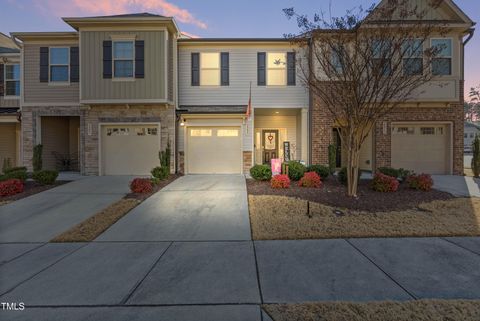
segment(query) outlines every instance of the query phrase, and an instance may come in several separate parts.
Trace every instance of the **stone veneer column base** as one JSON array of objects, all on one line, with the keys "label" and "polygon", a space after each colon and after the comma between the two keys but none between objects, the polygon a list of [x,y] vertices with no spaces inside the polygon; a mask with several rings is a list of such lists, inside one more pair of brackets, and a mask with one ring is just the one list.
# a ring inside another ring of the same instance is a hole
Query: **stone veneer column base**
[{"label": "stone veneer column base", "polygon": [[243,174],[248,175],[249,175],[250,169],[253,165],[253,157],[252,159],[253,154],[252,151],[243,151]]}]

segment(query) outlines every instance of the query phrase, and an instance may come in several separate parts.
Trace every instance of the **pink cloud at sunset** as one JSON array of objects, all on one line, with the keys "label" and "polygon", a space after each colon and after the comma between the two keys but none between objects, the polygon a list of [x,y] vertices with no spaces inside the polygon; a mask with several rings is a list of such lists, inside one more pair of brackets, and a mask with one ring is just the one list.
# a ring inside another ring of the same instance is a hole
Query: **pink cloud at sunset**
[{"label": "pink cloud at sunset", "polygon": [[36,7],[43,11],[57,15],[62,17],[67,16],[96,15],[107,15],[122,14],[134,12],[143,12],[147,11],[153,13],[158,13],[167,16],[172,16],[180,22],[194,25],[202,29],[207,29],[207,24],[194,16],[191,12],[165,0],[35,0],[34,2]]}]

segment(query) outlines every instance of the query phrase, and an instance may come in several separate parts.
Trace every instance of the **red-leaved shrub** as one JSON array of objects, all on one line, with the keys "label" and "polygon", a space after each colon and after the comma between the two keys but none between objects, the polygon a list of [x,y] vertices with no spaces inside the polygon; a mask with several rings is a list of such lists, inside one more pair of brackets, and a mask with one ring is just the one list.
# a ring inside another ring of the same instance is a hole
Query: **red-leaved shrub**
[{"label": "red-leaved shrub", "polygon": [[289,188],[290,186],[290,180],[288,176],[289,175],[275,175],[271,180],[271,187],[274,188]]},{"label": "red-leaved shrub", "polygon": [[320,188],[322,183],[321,184],[321,179],[319,175],[315,172],[308,172],[304,174],[304,175],[300,180],[298,184],[300,187],[315,188]]},{"label": "red-leaved shrub", "polygon": [[433,180],[430,174],[423,174],[417,175],[413,174],[415,175],[411,175],[407,178],[407,182],[410,188],[412,189],[425,191],[429,191],[432,189],[433,185]]},{"label": "red-leaved shrub", "polygon": [[393,177],[385,175],[379,172],[377,172],[374,177],[371,185],[372,189],[376,191],[385,193],[388,192],[396,192],[399,186],[399,183],[397,179]]},{"label": "red-leaved shrub", "polygon": [[9,179],[0,183],[0,196],[10,196],[23,192],[24,188],[24,186],[21,180],[17,179]]},{"label": "red-leaved shrub", "polygon": [[153,190],[153,186],[151,180],[146,178],[135,178],[130,184],[130,188],[133,193],[151,193]]}]

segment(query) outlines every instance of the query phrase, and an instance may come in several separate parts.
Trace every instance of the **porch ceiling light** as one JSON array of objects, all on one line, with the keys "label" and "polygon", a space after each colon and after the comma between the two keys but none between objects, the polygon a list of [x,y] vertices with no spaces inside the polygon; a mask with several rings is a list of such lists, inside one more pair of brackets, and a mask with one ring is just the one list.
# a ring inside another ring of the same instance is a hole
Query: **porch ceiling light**
[{"label": "porch ceiling light", "polygon": [[180,123],[180,126],[185,126],[185,119],[182,119]]}]

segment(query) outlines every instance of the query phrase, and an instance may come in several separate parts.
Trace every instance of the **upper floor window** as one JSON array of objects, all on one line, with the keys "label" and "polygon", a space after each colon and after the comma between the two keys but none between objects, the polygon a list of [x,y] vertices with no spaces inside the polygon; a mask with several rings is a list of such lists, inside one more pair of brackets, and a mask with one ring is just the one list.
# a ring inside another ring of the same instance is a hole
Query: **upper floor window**
[{"label": "upper floor window", "polygon": [[335,72],[341,74],[343,71],[343,56],[345,53],[343,47],[335,47],[333,48],[332,49],[331,57],[332,61],[331,59],[332,68],[333,67]]},{"label": "upper floor window", "polygon": [[200,86],[220,86],[220,53],[216,52],[217,53],[200,53]]},{"label": "upper floor window", "polygon": [[5,78],[4,76],[6,89],[5,92],[5,96],[20,96],[20,65],[18,64],[9,64],[5,66]]},{"label": "upper floor window", "polygon": [[287,85],[287,64],[286,53],[267,53],[267,86],[283,86]]},{"label": "upper floor window", "polygon": [[403,54],[403,71],[404,75],[408,76],[421,75],[423,74],[423,41],[419,39],[412,39],[406,40],[403,44],[402,52]]},{"label": "upper floor window", "polygon": [[70,60],[69,53],[69,48],[65,47],[59,48],[61,47],[51,47],[50,52],[49,59],[50,73],[49,82],[69,82],[69,63],[70,65],[69,58]]},{"label": "upper floor window", "polygon": [[432,48],[436,49],[436,56],[432,60],[432,74],[440,76],[447,75],[452,75],[452,51],[453,53],[452,44],[452,39],[432,39],[431,42]]},{"label": "upper floor window", "polygon": [[113,56],[114,78],[134,78],[134,41],[114,41],[113,44]]},{"label": "upper floor window", "polygon": [[372,46],[373,54],[372,63],[374,72],[378,73],[383,76],[387,76],[391,75],[392,71],[392,67],[391,63],[392,57],[391,58],[392,52],[392,45],[390,41],[382,40],[373,40]]}]

